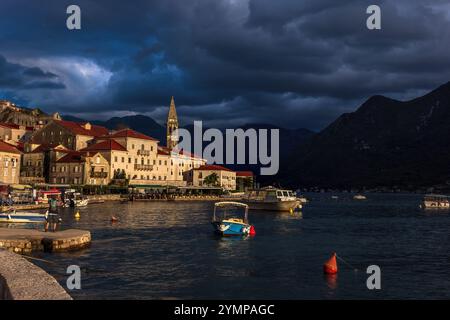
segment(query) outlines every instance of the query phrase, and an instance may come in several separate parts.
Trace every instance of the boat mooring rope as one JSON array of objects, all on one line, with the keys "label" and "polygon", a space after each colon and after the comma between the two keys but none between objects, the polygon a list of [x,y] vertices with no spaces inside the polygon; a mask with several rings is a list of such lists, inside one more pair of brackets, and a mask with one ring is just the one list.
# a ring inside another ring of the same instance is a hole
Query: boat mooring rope
[{"label": "boat mooring rope", "polygon": [[38,258],[26,255],[21,255],[24,257],[29,259],[34,260],[45,262],[51,264],[55,264],[57,263],[47,260]]},{"label": "boat mooring rope", "polygon": [[355,272],[360,271],[352,265],[336,254],[336,257],[340,260],[345,264],[351,268],[354,269]]}]

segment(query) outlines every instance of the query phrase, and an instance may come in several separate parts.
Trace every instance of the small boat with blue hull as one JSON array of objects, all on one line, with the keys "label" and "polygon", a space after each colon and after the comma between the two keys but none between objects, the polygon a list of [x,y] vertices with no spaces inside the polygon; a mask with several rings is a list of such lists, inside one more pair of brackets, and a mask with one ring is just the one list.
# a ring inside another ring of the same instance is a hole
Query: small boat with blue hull
[{"label": "small boat with blue hull", "polygon": [[0,213],[0,222],[7,223],[45,223],[47,220],[49,214],[48,211],[45,214],[33,212],[18,212],[14,211]]},{"label": "small boat with blue hull", "polygon": [[[254,227],[248,223],[248,205],[242,203],[226,201],[227,202],[221,202],[215,203],[214,212],[212,220],[212,224],[214,228],[215,232],[223,236],[240,236],[255,235],[255,231]],[[244,209],[244,214],[239,215],[236,211],[240,209]]]}]

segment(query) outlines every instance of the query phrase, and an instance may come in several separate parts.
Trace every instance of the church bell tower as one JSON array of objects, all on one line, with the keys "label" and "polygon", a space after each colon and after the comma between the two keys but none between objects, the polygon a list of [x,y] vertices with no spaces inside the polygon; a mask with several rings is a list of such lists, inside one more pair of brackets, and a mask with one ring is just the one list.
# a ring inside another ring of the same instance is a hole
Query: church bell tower
[{"label": "church bell tower", "polygon": [[178,129],[178,122],[176,110],[175,106],[174,97],[172,96],[166,125],[167,127],[166,146],[171,150],[177,145],[178,141],[178,136],[174,134],[174,130]]}]

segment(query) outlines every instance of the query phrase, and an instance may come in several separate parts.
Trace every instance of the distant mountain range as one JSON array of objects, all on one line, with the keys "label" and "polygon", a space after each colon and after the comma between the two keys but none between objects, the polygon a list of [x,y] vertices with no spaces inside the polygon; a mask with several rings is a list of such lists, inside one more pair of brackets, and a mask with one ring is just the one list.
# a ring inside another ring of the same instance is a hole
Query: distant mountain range
[{"label": "distant mountain range", "polygon": [[[244,130],[249,128],[260,129],[280,129],[280,171],[278,175],[258,178],[262,183],[277,183],[281,185],[293,187],[348,188],[395,187],[412,189],[440,185],[450,185],[450,82],[421,97],[405,102],[399,101],[382,96],[373,96],[360,106],[355,112],[344,114],[320,132],[316,133],[306,129],[291,130],[270,125],[253,123],[241,126]],[[95,123],[113,129],[128,127],[154,137],[165,143],[165,128],[149,117],[141,115],[116,117],[106,121],[91,121]],[[259,165],[228,165],[231,169],[259,171]],[[66,116],[67,120],[82,121],[82,119]],[[185,127],[192,132],[193,126]]]},{"label": "distant mountain range", "polygon": [[295,151],[285,160],[285,165],[277,178],[293,186],[346,187],[368,187],[381,186],[407,188],[412,188],[450,184],[450,82],[421,97],[403,102],[380,96],[373,96],[360,106],[355,112],[341,115],[337,120],[305,142],[294,147]]},{"label": "distant mountain range", "polygon": [[[105,121],[96,120],[88,121],[93,124],[100,125],[112,130],[116,130],[126,128],[130,128],[150,136],[159,140],[165,143],[166,129],[150,117],[143,115],[132,115],[134,116],[114,117],[109,119]],[[80,122],[84,122],[87,120],[69,115],[62,115],[63,119],[71,121]]]},{"label": "distant mountain range", "polygon": [[[114,130],[125,128],[130,128],[160,140],[162,145],[164,145],[166,141],[166,128],[162,126],[150,117],[142,115],[133,115],[135,116],[115,117],[106,121],[92,120],[91,123],[103,126],[109,129]],[[314,135],[314,132],[307,129],[289,129],[281,128],[270,124],[255,123],[251,124],[247,124],[239,127],[245,130],[252,128],[256,130],[263,129],[280,129],[280,150],[281,156],[287,156],[293,152],[293,148],[302,143]],[[234,170],[252,170],[255,174],[259,172],[260,165],[239,165],[225,165]],[[63,119],[71,121],[82,122],[86,122],[85,119],[80,118],[69,115],[62,115]],[[189,125],[185,127],[190,133],[193,138],[193,125]],[[206,142],[202,145],[206,146],[210,142]],[[203,127],[204,131],[208,129],[207,127]],[[270,180],[274,177],[270,177]],[[265,182],[267,179],[263,179]]]}]

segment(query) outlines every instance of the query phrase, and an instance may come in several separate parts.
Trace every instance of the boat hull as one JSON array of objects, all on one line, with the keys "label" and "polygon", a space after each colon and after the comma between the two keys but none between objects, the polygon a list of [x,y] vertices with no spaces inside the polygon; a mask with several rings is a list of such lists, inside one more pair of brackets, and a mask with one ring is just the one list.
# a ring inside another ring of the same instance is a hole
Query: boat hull
[{"label": "boat hull", "polygon": [[212,222],[213,227],[215,232],[216,233],[223,236],[244,236],[249,234],[250,230],[250,225],[241,223],[236,223],[224,221],[218,221],[216,222]]},{"label": "boat hull", "polygon": [[269,211],[277,211],[288,212],[292,210],[294,210],[298,208],[301,208],[301,202],[298,200],[292,200],[290,201],[280,201],[274,202],[252,201],[243,201],[244,203],[248,205],[250,210]]},{"label": "boat hull", "polygon": [[47,219],[45,215],[41,214],[16,214],[12,213],[10,214],[4,213],[0,213],[0,223],[45,223]]},{"label": "boat hull", "polygon": [[450,209],[450,204],[449,202],[441,201],[424,201],[422,205],[424,209]]}]

